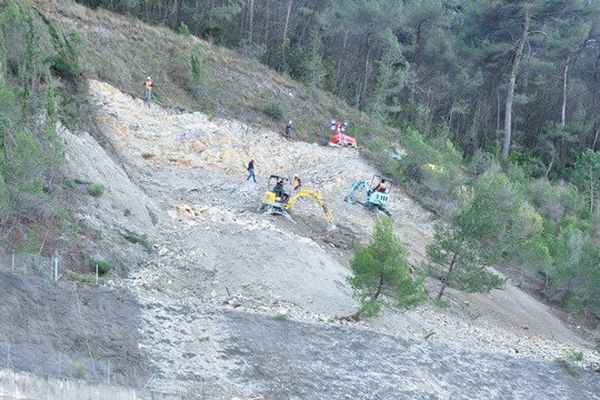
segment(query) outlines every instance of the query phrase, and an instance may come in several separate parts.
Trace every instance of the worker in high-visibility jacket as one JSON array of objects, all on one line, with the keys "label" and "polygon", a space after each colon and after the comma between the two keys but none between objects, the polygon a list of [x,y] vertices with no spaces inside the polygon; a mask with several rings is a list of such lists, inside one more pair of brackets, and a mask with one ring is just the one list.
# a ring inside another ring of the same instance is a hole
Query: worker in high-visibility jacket
[{"label": "worker in high-visibility jacket", "polygon": [[147,77],[147,78],[143,85],[144,90],[144,94],[143,95],[144,101],[149,101],[151,100],[151,96],[152,90],[155,86],[153,82],[150,77]]}]

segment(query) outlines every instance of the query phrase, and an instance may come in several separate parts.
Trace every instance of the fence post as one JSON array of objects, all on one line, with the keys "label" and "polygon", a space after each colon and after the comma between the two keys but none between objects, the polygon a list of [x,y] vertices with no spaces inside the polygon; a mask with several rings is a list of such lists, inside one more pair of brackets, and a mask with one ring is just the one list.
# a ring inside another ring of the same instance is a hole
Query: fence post
[{"label": "fence post", "polygon": [[11,346],[9,342],[8,347],[6,363],[6,367],[9,371],[12,363],[11,364],[10,354]]},{"label": "fence post", "polygon": [[15,260],[15,254],[13,251],[11,258],[11,270],[13,270],[14,272]]},{"label": "fence post", "polygon": [[99,283],[99,270],[98,263],[96,263],[96,285],[100,284]]},{"label": "fence post", "polygon": [[109,385],[111,380],[110,375],[110,360],[107,360],[107,375],[108,383]]},{"label": "fence post", "polygon": [[55,252],[54,259],[54,281],[56,282],[58,279],[58,258],[56,253]]}]

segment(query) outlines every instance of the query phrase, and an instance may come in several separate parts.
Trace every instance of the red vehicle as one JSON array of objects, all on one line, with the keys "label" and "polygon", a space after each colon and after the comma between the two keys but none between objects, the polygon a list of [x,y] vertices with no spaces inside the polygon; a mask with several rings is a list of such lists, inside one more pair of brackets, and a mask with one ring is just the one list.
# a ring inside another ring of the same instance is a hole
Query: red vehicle
[{"label": "red vehicle", "polygon": [[331,120],[331,130],[334,132],[329,141],[329,145],[335,147],[347,147],[347,146],[357,148],[357,140],[353,137],[349,136],[344,133],[347,127],[347,122],[343,120],[339,119],[337,120]]}]

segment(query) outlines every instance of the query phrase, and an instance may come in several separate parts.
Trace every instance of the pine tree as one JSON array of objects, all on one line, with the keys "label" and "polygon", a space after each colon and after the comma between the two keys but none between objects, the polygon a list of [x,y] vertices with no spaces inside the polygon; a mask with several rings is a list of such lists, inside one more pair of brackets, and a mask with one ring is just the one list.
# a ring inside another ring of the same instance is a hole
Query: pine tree
[{"label": "pine tree", "polygon": [[379,65],[379,73],[376,87],[369,108],[370,114],[378,118],[383,121],[394,121],[401,110],[401,101],[400,97],[404,86],[409,67],[402,53],[402,48],[392,31],[388,29],[383,34],[385,45],[384,54],[378,63]]},{"label": "pine tree", "polygon": [[427,290],[424,284],[424,277],[413,278],[410,273],[410,269],[406,257],[408,252],[393,232],[392,220],[388,218],[378,220],[375,226],[375,231],[368,245],[357,244],[351,264],[354,275],[349,281],[360,304],[359,310],[349,318],[358,321],[363,315],[374,316],[378,314],[381,308],[382,301],[381,296],[385,295],[396,300],[398,305],[403,308],[409,308],[417,306],[426,300],[428,296]]},{"label": "pine tree", "polygon": [[441,299],[448,285],[455,284],[461,289],[470,292],[487,292],[502,285],[505,280],[488,270],[489,266],[479,249],[479,243],[471,239],[461,228],[454,225],[446,226],[437,224],[435,231],[434,239],[427,248],[427,254],[430,262],[426,264],[427,268],[434,273],[441,268],[446,270],[442,275],[442,284],[436,299]]}]

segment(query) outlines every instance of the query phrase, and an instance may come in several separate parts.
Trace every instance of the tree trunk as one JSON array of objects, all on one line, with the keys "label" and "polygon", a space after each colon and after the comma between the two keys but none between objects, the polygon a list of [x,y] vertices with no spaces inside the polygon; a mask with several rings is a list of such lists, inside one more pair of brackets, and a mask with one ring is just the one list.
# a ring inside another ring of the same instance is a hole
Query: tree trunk
[{"label": "tree trunk", "polygon": [[[371,297],[370,301],[376,301],[380,295],[382,291],[384,280],[383,276],[380,276],[380,279],[376,293]],[[359,321],[364,311],[365,310],[361,307],[356,313],[348,317],[344,318],[347,319],[355,321]]]},{"label": "tree trunk", "polygon": [[498,88],[496,88],[497,98],[497,110],[496,133],[496,141],[497,139],[497,135],[500,131],[500,124],[501,110],[501,106],[500,93]]},{"label": "tree trunk", "polygon": [[254,0],[249,0],[249,21],[248,34],[247,41],[250,51],[251,52],[252,52],[253,40],[253,30],[254,10]]},{"label": "tree trunk", "polygon": [[363,77],[363,81],[361,86],[359,90],[357,101],[357,106],[361,111],[363,107],[362,107],[366,93],[368,82],[370,62],[370,54],[371,38],[371,34],[369,33],[366,38],[366,51],[364,65]]},{"label": "tree trunk", "polygon": [[595,132],[594,141],[593,141],[591,149],[595,151],[595,147],[598,140],[598,139],[600,132],[600,127],[598,127]]},{"label": "tree trunk", "polygon": [[567,94],[567,81],[569,66],[571,61],[571,57],[569,56],[563,70],[563,96],[562,100],[561,119],[560,126],[564,127],[566,123],[566,116]]},{"label": "tree trunk", "polygon": [[283,31],[282,46],[282,65],[285,66],[286,62],[286,39],[289,26],[289,22],[293,0],[288,0],[287,9],[284,27]]},{"label": "tree trunk", "polygon": [[337,91],[338,87],[339,87],[343,86],[339,84],[340,73],[346,50],[349,33],[347,29],[344,33],[344,35],[343,42],[341,52],[339,55],[336,68],[334,83],[335,86],[333,91],[340,95],[340,91]]},{"label": "tree trunk", "polygon": [[595,197],[594,188],[594,177],[591,165],[590,167],[589,175],[590,183],[590,213],[593,213],[594,205],[594,195]]},{"label": "tree trunk", "polygon": [[449,266],[449,268],[446,275],[443,280],[441,289],[440,290],[438,294],[436,299],[439,300],[442,298],[444,291],[446,288],[448,284],[450,277],[450,276],[453,271],[454,266],[458,255],[458,253],[454,253],[453,257]]},{"label": "tree trunk", "polygon": [[504,133],[504,142],[502,152],[502,157],[506,159],[509,155],[511,142],[512,114],[512,107],[516,82],[516,78],[524,47],[528,37],[530,22],[530,14],[529,9],[525,9],[525,18],[522,36],[517,46],[510,75],[505,110]]}]

